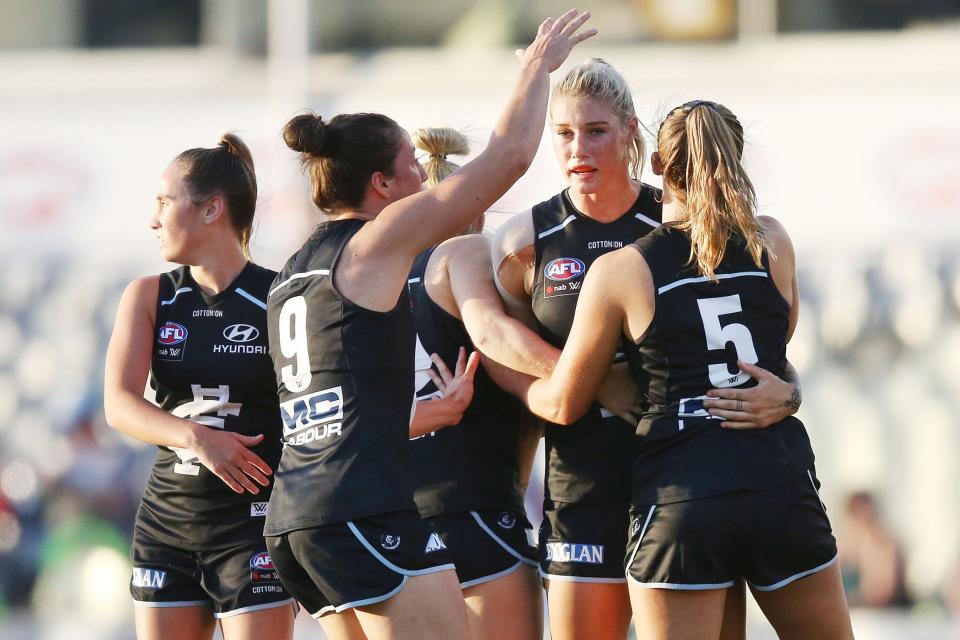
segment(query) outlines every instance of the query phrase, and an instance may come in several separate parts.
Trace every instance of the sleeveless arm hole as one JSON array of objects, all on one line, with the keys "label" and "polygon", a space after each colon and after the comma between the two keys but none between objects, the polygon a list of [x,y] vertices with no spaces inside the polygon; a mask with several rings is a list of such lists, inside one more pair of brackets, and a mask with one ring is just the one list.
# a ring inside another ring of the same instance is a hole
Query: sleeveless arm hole
[{"label": "sleeveless arm hole", "polygon": [[799,295],[794,248],[786,230],[778,220],[769,216],[758,216],[758,220],[764,229],[767,241],[767,249],[764,253],[765,267],[768,271],[777,291],[789,310],[789,324],[786,338],[789,343],[797,323],[799,312]]},{"label": "sleeveless arm hole", "polygon": [[532,327],[536,325],[531,308],[529,284],[535,267],[534,240],[534,230],[532,210],[527,210],[512,217],[495,231],[491,245],[491,260],[495,284],[509,315]]}]

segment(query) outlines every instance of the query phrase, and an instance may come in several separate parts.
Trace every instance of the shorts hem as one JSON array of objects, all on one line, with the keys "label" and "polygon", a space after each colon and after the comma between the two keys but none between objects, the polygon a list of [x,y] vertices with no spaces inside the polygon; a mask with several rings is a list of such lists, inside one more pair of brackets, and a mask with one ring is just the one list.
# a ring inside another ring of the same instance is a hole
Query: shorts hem
[{"label": "shorts hem", "polygon": [[520,562],[536,568],[540,564],[535,560],[531,558],[526,558],[498,536],[494,531],[489,528],[476,511],[469,511],[471,515],[477,523],[479,527],[509,554]]},{"label": "shorts hem", "polygon": [[760,591],[768,592],[777,590],[786,586],[797,580],[814,574],[828,568],[839,560],[836,554],[832,559],[816,567],[793,575],[771,585],[761,586],[748,581],[751,587]]},{"label": "shorts hem", "polygon": [[191,607],[212,606],[213,604],[212,600],[174,601],[144,601],[133,599],[134,606],[138,607],[151,608]]},{"label": "shorts hem", "polygon": [[224,612],[215,612],[214,617],[218,619],[222,619],[253,612],[275,608],[287,605],[296,605],[294,598],[286,598],[284,600],[249,606]]},{"label": "shorts hem", "polygon": [[322,608],[317,612],[310,616],[317,619],[329,613],[340,613],[346,610],[370,605],[379,603],[389,599],[398,594],[409,581],[409,576],[403,576],[400,584],[385,594],[355,601],[336,606],[330,605]]},{"label": "shorts hem", "polygon": [[589,577],[587,576],[577,576],[554,574],[547,573],[540,569],[539,573],[541,580],[553,580],[563,582],[596,583],[605,584],[623,584],[627,582],[626,578]]},{"label": "shorts hem", "polygon": [[664,582],[658,583],[648,582],[641,582],[628,573],[627,577],[630,583],[642,588],[655,589],[660,589],[686,591],[723,589],[733,587],[735,583],[733,580],[716,583],[690,584],[684,583],[668,583]]},{"label": "shorts hem", "polygon": [[461,589],[465,589],[485,583],[490,582],[513,573],[518,569],[524,566],[524,562],[518,561],[516,563],[504,570],[491,574],[466,581],[460,583]]}]

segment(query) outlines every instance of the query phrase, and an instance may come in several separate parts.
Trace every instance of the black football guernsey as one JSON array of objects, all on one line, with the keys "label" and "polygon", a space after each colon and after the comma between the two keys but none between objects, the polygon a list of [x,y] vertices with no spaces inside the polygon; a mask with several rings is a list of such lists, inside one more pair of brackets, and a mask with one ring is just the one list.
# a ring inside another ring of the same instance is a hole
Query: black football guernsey
[{"label": "black football guernsey", "polygon": [[752,362],[782,378],[786,365],[786,338],[790,309],[769,272],[768,254],[763,252],[761,268],[754,263],[741,240],[729,242],[715,282],[701,276],[689,262],[690,242],[688,234],[672,225],[664,225],[635,244],[649,266],[655,287],[655,313],[646,335],[638,345],[626,345],[631,371],[647,381],[648,410],[637,427],[642,439],[634,468],[634,505],[676,502],[734,491],[769,488],[801,477],[815,462],[806,431],[801,422],[792,416],[763,430],[722,429],[703,407],[704,394],[713,387],[753,387],[757,382],[737,368],[736,359]]},{"label": "black football guernsey", "polygon": [[[494,383],[480,366],[475,375],[473,400],[459,423],[410,440],[409,455],[409,474],[419,512],[424,517],[475,510],[523,511],[523,498],[519,483],[518,439],[526,408]],[[430,354],[438,354],[453,372],[460,347],[465,347],[468,353],[474,348],[462,322],[449,314],[429,297],[424,281],[424,274],[434,248],[417,256],[408,283],[417,334],[417,359],[416,394],[419,401],[443,396],[425,372],[430,368]]]},{"label": "black football guernsey", "polygon": [[[160,276],[150,380],[157,406],[175,415],[213,428],[249,435],[264,434],[263,442],[251,449],[274,470],[279,462],[281,425],[267,338],[266,295],[276,273],[249,262],[230,286],[214,296],[206,295],[192,278],[189,267],[184,266]],[[261,486],[259,494],[237,494],[199,461],[191,449],[160,447],[138,513],[136,526],[159,541],[192,550],[228,547],[261,536],[271,488]]]},{"label": "black football guernsey", "polygon": [[[620,217],[610,223],[601,223],[586,216],[573,207],[566,190],[533,208],[536,259],[532,306],[541,336],[552,345],[562,348],[570,331],[581,286],[588,269],[599,256],[628,245],[658,226],[661,218],[660,191],[644,183],[634,204]],[[584,416],[569,426],[547,425],[545,431],[546,473],[546,497],[552,501],[599,503],[630,500],[631,469],[635,452],[635,427],[594,403]]]},{"label": "black football guernsey", "polygon": [[288,260],[271,289],[268,298],[269,341],[276,374],[274,388],[279,390],[284,445],[264,533],[271,535],[388,512],[416,510],[407,478],[407,446],[412,405],[415,333],[406,288],[402,291],[395,308],[387,312],[372,311],[354,304],[335,289],[332,275],[338,258],[351,237],[363,226],[364,220],[323,221],[296,254]]}]

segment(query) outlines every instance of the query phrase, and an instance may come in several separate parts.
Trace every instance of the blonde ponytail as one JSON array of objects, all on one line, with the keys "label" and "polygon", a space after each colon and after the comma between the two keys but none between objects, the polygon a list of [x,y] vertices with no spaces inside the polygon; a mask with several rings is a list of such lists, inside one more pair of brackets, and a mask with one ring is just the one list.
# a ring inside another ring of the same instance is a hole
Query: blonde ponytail
[{"label": "blonde ponytail", "polygon": [[664,183],[685,208],[685,216],[679,226],[690,234],[691,242],[690,264],[696,262],[699,273],[713,279],[723,259],[728,241],[732,238],[742,240],[757,267],[761,267],[761,257],[765,244],[762,229],[756,218],[756,195],[752,184],[742,165],[743,131],[735,116],[723,105],[705,101],[687,102],[669,113],[661,127],[658,136],[659,151],[664,168]]},{"label": "blonde ponytail", "polygon": [[455,155],[464,156],[470,153],[469,143],[465,135],[452,128],[423,128],[415,130],[412,137],[414,146],[428,153],[429,157],[424,166],[429,186],[433,186],[457,170],[459,165],[448,160],[447,155]]}]

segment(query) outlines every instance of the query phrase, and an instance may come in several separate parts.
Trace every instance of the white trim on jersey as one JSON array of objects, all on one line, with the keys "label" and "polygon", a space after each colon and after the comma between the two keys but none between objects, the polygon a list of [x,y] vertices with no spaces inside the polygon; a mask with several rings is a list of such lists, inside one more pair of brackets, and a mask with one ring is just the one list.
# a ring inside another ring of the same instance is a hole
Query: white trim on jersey
[{"label": "white trim on jersey", "polygon": [[419,277],[415,277],[417,278],[412,278],[408,279],[407,284],[412,284],[421,282],[421,278]]},{"label": "white trim on jersey", "polygon": [[571,214],[559,224],[538,234],[538,239],[542,239],[556,232],[561,230],[576,219],[576,216]]},{"label": "white trim on jersey", "polygon": [[826,514],[826,509],[825,505],[820,497],[819,492],[816,486],[816,484],[813,478],[810,469],[807,470],[807,475],[811,485],[817,497],[822,509]]},{"label": "white trim on jersey", "polygon": [[268,293],[268,297],[293,280],[318,275],[322,276],[331,274],[329,269],[319,269],[316,270],[294,274],[279,284],[273,287]]},{"label": "white trim on jersey", "polygon": [[248,292],[243,289],[238,287],[235,290],[236,293],[245,298],[256,305],[264,310],[268,309],[266,303],[260,300]]},{"label": "white trim on jersey", "polygon": [[192,287],[183,287],[176,290],[173,295],[169,300],[161,301],[161,306],[171,305],[180,294],[193,291]]},{"label": "white trim on jersey", "polygon": [[[658,288],[657,293],[661,294],[678,287],[688,284],[712,281],[712,279],[706,276],[687,278],[675,281],[669,284]],[[768,272],[758,271],[748,271],[744,272],[740,272],[721,274],[716,274],[715,278],[719,280],[741,277],[761,277],[765,278],[769,277]]]},{"label": "white trim on jersey", "polygon": [[834,556],[831,560],[812,569],[798,573],[768,586],[763,586],[757,585],[751,582],[749,583],[751,587],[764,592],[777,590],[799,579],[819,572],[829,567],[838,561],[838,556]]},{"label": "white trim on jersey", "polygon": [[649,225],[654,228],[659,227],[661,223],[640,213],[636,213],[634,217],[639,220]]}]

